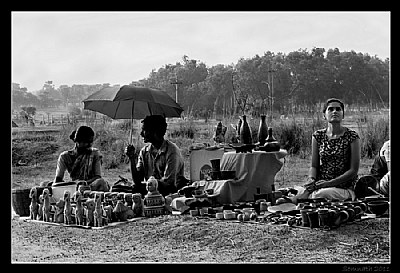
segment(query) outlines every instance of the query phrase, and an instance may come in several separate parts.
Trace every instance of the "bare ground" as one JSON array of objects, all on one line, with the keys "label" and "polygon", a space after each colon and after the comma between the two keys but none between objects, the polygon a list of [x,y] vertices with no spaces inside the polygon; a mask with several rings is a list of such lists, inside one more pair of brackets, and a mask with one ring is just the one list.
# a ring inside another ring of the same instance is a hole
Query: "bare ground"
[{"label": "bare ground", "polygon": [[302,263],[377,263],[389,266],[390,261],[389,218],[366,220],[351,224],[344,225],[334,230],[327,231],[281,225],[270,225],[263,223],[247,223],[209,218],[197,218],[185,215],[171,215],[153,218],[146,218],[112,228],[97,230],[55,226],[12,219],[11,226],[11,263],[178,263],[277,263],[281,264]]}]

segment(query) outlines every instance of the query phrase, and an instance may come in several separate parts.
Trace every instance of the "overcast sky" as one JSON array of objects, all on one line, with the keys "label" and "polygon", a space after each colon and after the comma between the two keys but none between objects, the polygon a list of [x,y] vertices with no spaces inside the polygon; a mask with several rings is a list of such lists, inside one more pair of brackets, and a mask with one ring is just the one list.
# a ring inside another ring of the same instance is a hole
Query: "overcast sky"
[{"label": "overcast sky", "polygon": [[352,50],[385,59],[390,57],[390,12],[173,12],[12,12],[12,81],[32,91],[41,89],[45,81],[52,80],[56,88],[61,85],[109,83],[122,85],[148,77],[152,69],[158,70],[162,66],[182,61],[183,54],[200,61],[210,67],[217,64],[235,64],[241,57],[251,58],[258,54],[263,55],[266,51],[287,53],[301,49],[311,50],[314,46],[328,49],[337,47],[341,51],[348,51]]}]

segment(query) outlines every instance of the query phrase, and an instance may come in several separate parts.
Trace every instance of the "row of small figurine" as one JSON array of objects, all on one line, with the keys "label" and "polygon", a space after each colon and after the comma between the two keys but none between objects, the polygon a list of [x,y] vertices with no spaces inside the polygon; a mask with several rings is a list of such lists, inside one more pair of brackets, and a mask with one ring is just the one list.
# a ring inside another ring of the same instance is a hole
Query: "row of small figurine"
[{"label": "row of small figurine", "polygon": [[125,221],[132,218],[145,216],[144,209],[144,201],[139,193],[108,192],[104,192],[85,190],[81,187],[71,195],[70,190],[65,190],[62,198],[58,200],[53,200],[48,188],[43,189],[43,193],[38,196],[38,187],[32,187],[29,196],[31,198],[30,211],[30,219],[51,222],[89,226],[101,227],[111,222],[121,221]]}]

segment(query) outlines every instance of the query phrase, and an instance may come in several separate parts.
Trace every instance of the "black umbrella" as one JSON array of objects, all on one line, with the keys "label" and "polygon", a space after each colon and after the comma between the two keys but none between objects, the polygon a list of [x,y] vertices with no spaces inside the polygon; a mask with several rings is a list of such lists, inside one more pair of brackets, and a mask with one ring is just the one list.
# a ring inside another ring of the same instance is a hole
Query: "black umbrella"
[{"label": "black umbrella", "polygon": [[151,115],[161,115],[165,117],[180,117],[184,109],[177,103],[164,91],[150,88],[126,85],[120,87],[106,87],[94,93],[84,100],[83,99],[84,109],[95,111],[106,115],[114,119],[131,119],[131,123],[133,123],[133,119],[141,119]]}]

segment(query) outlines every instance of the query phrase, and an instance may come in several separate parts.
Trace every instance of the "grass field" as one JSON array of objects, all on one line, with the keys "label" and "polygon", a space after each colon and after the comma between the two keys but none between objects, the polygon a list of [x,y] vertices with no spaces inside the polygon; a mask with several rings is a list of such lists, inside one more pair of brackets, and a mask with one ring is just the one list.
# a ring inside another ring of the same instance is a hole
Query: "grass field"
[{"label": "grass field", "polygon": [[[12,188],[20,188],[31,187],[45,180],[52,180],[54,176],[58,154],[64,150],[72,148],[73,144],[68,137],[70,132],[77,127],[71,124],[49,126],[22,126],[12,129]],[[128,143],[131,125],[129,121],[117,120],[110,122],[94,122],[87,124],[93,127],[97,134],[94,146],[100,149],[104,155],[103,175],[111,184],[118,180],[119,175],[131,179],[128,164],[124,163],[123,150]],[[185,163],[185,176],[189,179],[190,167],[189,163],[190,151],[189,147],[195,143],[206,143],[210,145],[215,145],[212,139],[218,120],[190,120],[170,119],[166,137],[172,140],[180,147]],[[288,154],[283,161],[284,165],[276,176],[275,182],[278,187],[284,187],[303,183],[308,174],[308,170],[310,162],[310,148],[304,145],[298,154]],[[375,128],[375,123],[371,125],[356,123],[360,116],[354,115],[346,117],[348,126],[355,128],[363,138],[361,130],[371,128],[376,131],[368,134],[374,138],[367,146],[374,146],[376,151],[387,137],[388,123],[382,131]],[[372,157],[362,156],[359,174],[363,175],[368,173],[373,160]],[[137,147],[144,146],[141,137],[137,138],[140,126],[139,121],[134,121],[133,128],[133,144]],[[315,121],[307,122],[306,118],[296,118],[296,126],[309,127],[307,133],[311,132],[317,126]],[[276,130],[276,136],[279,141],[280,126],[294,122],[289,120],[277,120],[270,123]],[[385,115],[381,116],[374,114],[368,118],[371,122],[382,124],[382,120],[388,120]],[[227,134],[232,133],[231,124],[235,124],[238,120],[224,120],[223,124],[229,127]],[[250,119],[250,124],[256,132],[258,119]],[[301,141],[298,135],[296,141]],[[308,135],[302,138],[310,138]]]}]

